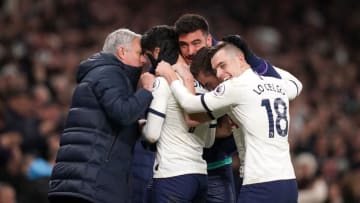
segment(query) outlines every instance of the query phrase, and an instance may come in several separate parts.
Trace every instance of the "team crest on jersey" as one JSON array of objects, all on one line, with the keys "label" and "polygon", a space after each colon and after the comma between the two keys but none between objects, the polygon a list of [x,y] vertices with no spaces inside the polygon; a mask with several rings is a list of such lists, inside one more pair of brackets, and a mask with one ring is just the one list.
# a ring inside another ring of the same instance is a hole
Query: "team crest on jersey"
[{"label": "team crest on jersey", "polygon": [[200,86],[200,83],[198,81],[194,80],[194,86],[195,88]]},{"label": "team crest on jersey", "polygon": [[205,88],[199,81],[195,80],[194,81],[194,87],[197,88],[205,89]]},{"label": "team crest on jersey", "polygon": [[153,84],[153,90],[156,90],[160,85],[160,80],[158,79],[157,78]]},{"label": "team crest on jersey", "polygon": [[223,84],[221,84],[217,86],[213,92],[215,96],[220,96],[224,94],[225,90],[225,85]]}]

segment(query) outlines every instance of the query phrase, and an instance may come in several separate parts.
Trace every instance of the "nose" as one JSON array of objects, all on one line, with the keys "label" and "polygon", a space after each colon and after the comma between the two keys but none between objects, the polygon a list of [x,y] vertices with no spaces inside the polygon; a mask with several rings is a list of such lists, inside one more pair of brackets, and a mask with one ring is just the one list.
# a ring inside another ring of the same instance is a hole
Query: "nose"
[{"label": "nose", "polygon": [[216,77],[221,80],[222,80],[221,75],[222,77],[222,70],[218,68],[219,69],[214,70],[216,71]]},{"label": "nose", "polygon": [[141,55],[140,58],[140,62],[142,65],[146,64],[147,60],[145,56],[146,55]]},{"label": "nose", "polygon": [[191,45],[190,44],[188,51],[189,51],[189,55],[195,55],[197,51],[195,47]]}]

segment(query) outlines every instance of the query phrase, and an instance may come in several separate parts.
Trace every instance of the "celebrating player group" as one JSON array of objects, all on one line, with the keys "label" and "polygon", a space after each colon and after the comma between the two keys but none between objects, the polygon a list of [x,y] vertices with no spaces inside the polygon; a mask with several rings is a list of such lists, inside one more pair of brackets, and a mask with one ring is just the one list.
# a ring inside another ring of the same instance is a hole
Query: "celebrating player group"
[{"label": "celebrating player group", "polygon": [[212,38],[207,20],[199,14],[184,14],[177,19],[174,25],[159,25],[149,28],[144,34],[138,34],[125,28],[118,29],[108,35],[102,50],[80,64],[78,74],[78,85],[74,91],[72,102],[61,140],[61,145],[49,184],[49,199],[51,203],[64,202],[119,203],[163,203],[167,202],[186,203],[261,203],[265,202],[284,203],[296,203],[298,198],[298,189],[289,149],[290,101],[297,98],[302,90],[302,83],[292,74],[255,54],[241,35],[232,33],[220,39]]}]

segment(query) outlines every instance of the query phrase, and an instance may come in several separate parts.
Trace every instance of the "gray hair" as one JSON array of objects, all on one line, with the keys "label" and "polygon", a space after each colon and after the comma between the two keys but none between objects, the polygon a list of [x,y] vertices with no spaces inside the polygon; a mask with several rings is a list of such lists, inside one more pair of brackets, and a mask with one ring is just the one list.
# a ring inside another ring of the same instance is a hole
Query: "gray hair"
[{"label": "gray hair", "polygon": [[129,50],[130,48],[131,50],[131,45],[132,41],[136,38],[141,38],[141,35],[134,32],[128,29],[124,28],[120,28],[120,29],[114,31],[107,36],[105,41],[103,47],[102,51],[108,53],[113,53],[115,54],[118,48],[121,46]]}]

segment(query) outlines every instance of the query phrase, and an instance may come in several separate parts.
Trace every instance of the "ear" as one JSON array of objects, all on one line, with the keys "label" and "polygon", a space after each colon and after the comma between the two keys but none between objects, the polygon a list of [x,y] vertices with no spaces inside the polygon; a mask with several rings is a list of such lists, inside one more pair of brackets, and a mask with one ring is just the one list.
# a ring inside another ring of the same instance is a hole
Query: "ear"
[{"label": "ear", "polygon": [[159,58],[160,48],[159,47],[155,47],[153,54],[153,57],[157,60]]},{"label": "ear", "polygon": [[125,48],[124,47],[120,47],[116,50],[118,51],[116,52],[118,57],[119,57],[120,60],[123,60],[125,57]]},{"label": "ear", "polygon": [[212,38],[211,34],[208,34],[206,41],[206,43],[210,48],[212,45]]},{"label": "ear", "polygon": [[247,63],[247,62],[243,53],[243,52],[238,51],[240,52],[237,54],[238,58],[241,62],[243,62]]}]

